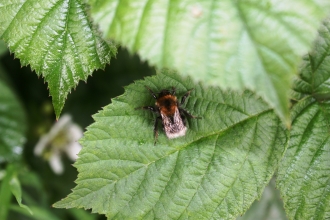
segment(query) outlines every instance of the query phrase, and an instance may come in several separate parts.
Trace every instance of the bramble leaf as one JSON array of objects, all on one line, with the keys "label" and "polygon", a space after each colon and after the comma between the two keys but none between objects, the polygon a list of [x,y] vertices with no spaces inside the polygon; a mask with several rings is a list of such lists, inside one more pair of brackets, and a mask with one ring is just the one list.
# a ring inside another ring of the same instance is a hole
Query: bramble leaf
[{"label": "bramble leaf", "polygon": [[110,61],[110,57],[115,55],[116,49],[112,43],[104,41],[99,35],[93,26],[85,11],[85,5],[79,0],[2,0],[0,4],[0,38],[4,40],[8,45],[10,50],[21,60],[22,65],[26,65],[30,64],[32,70],[35,70],[38,75],[42,74],[48,84],[54,107],[58,119],[66,98],[69,92],[78,84],[79,80],[86,80],[88,76],[96,69],[103,68]]},{"label": "bramble leaf", "polygon": [[319,32],[319,36],[316,41],[313,51],[305,56],[301,69],[300,78],[295,79],[294,96],[297,102],[292,109],[292,127],[289,145],[284,158],[279,167],[278,185],[282,195],[286,211],[289,219],[330,219],[330,117],[330,73],[329,69],[330,61],[329,55],[330,41],[330,17],[324,21],[324,22]]},{"label": "bramble leaf", "polygon": [[[127,87],[124,95],[113,99],[112,103],[94,116],[95,123],[90,126],[80,142],[84,146],[75,165],[79,172],[76,186],[68,197],[53,205],[58,208],[92,208],[94,212],[105,214],[110,219],[185,219],[192,216],[197,219],[233,219],[245,211],[255,199],[259,197],[272,176],[283,153],[286,145],[286,133],[279,118],[265,102],[249,91],[241,93],[229,91],[225,92],[216,87],[208,88],[166,70]],[[169,140],[161,131],[156,145],[154,145],[153,129],[154,117],[151,112],[133,109],[147,105],[154,105],[155,101],[143,85],[147,85],[156,92],[174,87],[179,98],[188,90],[194,88],[184,107],[193,115],[199,116],[203,119],[188,119],[188,131],[184,137]]]},{"label": "bramble leaf", "polygon": [[87,0],[91,5],[91,12],[95,22],[99,24],[106,37],[119,41],[132,52],[138,52],[142,58],[159,67],[174,68],[183,74],[192,76],[196,80],[202,80],[207,83],[227,88],[243,89],[248,88],[254,90],[276,109],[277,113],[286,124],[290,125],[289,110],[289,93],[292,78],[296,73],[296,67],[299,63],[302,55],[308,51],[315,36],[321,20],[326,16],[330,8],[330,1],[322,0],[270,0],[265,1],[255,0],[244,1],[234,0],[208,1],[174,0],[170,1],[143,1],[129,0],[125,1],[113,0]]}]

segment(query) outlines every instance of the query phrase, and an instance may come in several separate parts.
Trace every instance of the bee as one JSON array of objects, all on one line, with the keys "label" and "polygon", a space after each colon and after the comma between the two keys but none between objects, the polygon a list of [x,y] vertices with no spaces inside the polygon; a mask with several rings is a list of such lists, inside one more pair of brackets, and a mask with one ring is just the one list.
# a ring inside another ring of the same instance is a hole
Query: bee
[{"label": "bee", "polygon": [[180,137],[185,135],[187,130],[186,123],[186,116],[193,118],[198,119],[202,118],[191,115],[188,111],[180,106],[183,105],[193,89],[187,91],[184,96],[182,96],[180,103],[176,96],[176,91],[175,87],[172,87],[172,90],[165,89],[161,90],[157,96],[149,87],[145,86],[156,101],[154,106],[146,106],[134,108],[137,110],[138,109],[148,110],[156,114],[154,125],[154,136],[155,140],[154,144],[156,144],[158,136],[158,129],[157,131],[159,120],[161,120],[163,129],[166,135],[170,139]]}]

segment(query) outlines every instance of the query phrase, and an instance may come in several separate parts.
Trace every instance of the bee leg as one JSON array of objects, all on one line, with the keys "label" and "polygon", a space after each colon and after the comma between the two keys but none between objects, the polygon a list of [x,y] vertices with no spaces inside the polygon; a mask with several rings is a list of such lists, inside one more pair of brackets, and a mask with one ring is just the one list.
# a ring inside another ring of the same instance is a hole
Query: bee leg
[{"label": "bee leg", "polygon": [[156,98],[157,100],[157,97],[155,93],[147,86],[145,86],[151,94],[155,100]]},{"label": "bee leg", "polygon": [[158,138],[158,122],[160,118],[161,120],[161,116],[159,116],[155,119],[154,128],[154,137],[155,139],[154,144],[155,146]]},{"label": "bee leg", "polygon": [[203,119],[201,118],[203,117],[195,116],[191,114],[186,110],[182,108],[179,108],[180,111],[185,114],[191,118],[199,119]]},{"label": "bee leg", "polygon": [[134,109],[136,110],[140,109],[147,110],[154,112],[158,112],[156,108],[153,106],[141,106],[143,107],[138,107]]},{"label": "bee leg", "polygon": [[171,94],[174,95],[176,94],[176,88],[174,87],[172,87],[172,91]]},{"label": "bee leg", "polygon": [[194,89],[190,89],[190,90],[186,92],[186,93],[181,99],[181,103],[179,104],[183,105],[185,102],[187,97],[190,95],[191,91],[195,90]]},{"label": "bee leg", "polygon": [[184,113],[180,112],[180,116],[184,125],[185,127],[186,125],[186,118]]}]

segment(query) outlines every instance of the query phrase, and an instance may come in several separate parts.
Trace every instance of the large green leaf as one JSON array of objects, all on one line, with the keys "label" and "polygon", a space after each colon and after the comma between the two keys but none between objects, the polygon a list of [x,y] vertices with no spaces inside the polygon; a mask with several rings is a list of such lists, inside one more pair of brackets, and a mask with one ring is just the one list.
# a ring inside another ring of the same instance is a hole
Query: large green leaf
[{"label": "large green leaf", "polygon": [[309,49],[314,38],[321,19],[323,19],[330,8],[330,1],[308,0],[232,0],[210,1],[182,0],[150,0],[139,1],[133,0],[122,1],[116,0],[88,0],[92,7],[91,11],[94,18],[107,37],[112,38],[119,41],[133,52],[137,51],[142,57],[158,67],[176,68],[180,73],[192,75],[196,80],[202,80],[210,84],[239,89],[249,88],[255,90],[271,104],[286,124],[290,124],[288,102],[288,92],[291,87],[291,80],[301,56]]},{"label": "large green leaf", "polygon": [[317,40],[313,51],[309,54],[305,56],[301,69],[301,78],[296,80],[294,90],[297,103],[292,110],[292,119],[293,121],[290,142],[284,158],[280,166],[279,171],[278,185],[282,195],[284,203],[289,219],[330,219],[330,213],[330,117],[330,101],[329,97],[330,91],[330,72],[329,68],[330,64],[329,52],[330,44],[330,19],[327,19],[324,23],[319,31],[320,35]]},{"label": "large green leaf", "polygon": [[48,85],[57,117],[59,117],[61,111],[64,105],[65,100],[70,90],[78,84],[79,80],[85,80],[95,69],[102,68],[110,61],[110,57],[116,53],[116,49],[114,45],[101,39],[92,24],[85,11],[85,7],[80,0],[1,0],[0,5],[0,37],[9,45],[9,49],[14,52],[16,57],[20,58],[22,65],[26,65],[30,64],[32,69],[35,70],[38,75],[42,74],[48,83]]},{"label": "large green leaf", "polygon": [[[161,73],[127,87],[125,94],[115,99],[94,117],[95,123],[90,126],[81,141],[83,148],[75,165],[79,173],[76,186],[68,197],[53,206],[60,208],[83,207],[87,209],[92,208],[94,212],[105,214],[111,219],[185,219],[191,217],[197,219],[233,219],[247,209],[255,199],[259,197],[272,176],[286,146],[286,134],[279,119],[273,111],[264,101],[248,91],[241,93],[222,91],[218,88],[206,88],[199,84],[194,84],[191,79],[186,79],[165,70]],[[162,131],[154,147],[153,127],[154,119],[151,112],[133,109],[137,107],[154,104],[154,100],[143,85],[147,85],[156,92],[166,88],[176,87],[178,96],[182,96],[189,89],[194,88],[185,106],[191,113],[202,117],[202,119],[188,119],[189,129],[184,137],[169,140]]]},{"label": "large green leaf", "polygon": [[6,83],[5,83],[1,66],[0,67],[0,162],[18,160],[22,153],[23,149],[23,145],[25,141],[25,132],[27,127],[26,122],[26,117],[25,113],[21,104],[16,96]]}]

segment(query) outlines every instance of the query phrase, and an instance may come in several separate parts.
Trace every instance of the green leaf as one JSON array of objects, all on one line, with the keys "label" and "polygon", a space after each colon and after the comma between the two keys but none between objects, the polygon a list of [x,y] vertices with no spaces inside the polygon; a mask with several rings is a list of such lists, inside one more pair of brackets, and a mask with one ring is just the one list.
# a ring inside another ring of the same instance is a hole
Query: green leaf
[{"label": "green leaf", "polygon": [[26,209],[32,216],[33,212],[29,209],[29,207],[23,204],[22,203],[22,192],[20,183],[16,175],[12,177],[9,184],[10,188],[10,189],[12,193],[15,197],[20,207]]},{"label": "green leaf", "polygon": [[0,7],[0,37],[9,45],[9,49],[14,52],[16,57],[20,58],[22,65],[26,65],[30,64],[32,69],[38,74],[44,76],[49,88],[57,118],[58,118],[63,107],[66,98],[69,92],[78,84],[79,80],[86,80],[88,76],[96,69],[103,68],[110,61],[110,57],[115,55],[116,49],[112,43],[103,41],[92,24],[86,13],[84,4],[79,0],[1,0]]},{"label": "green leaf", "polygon": [[20,167],[19,167],[15,164],[8,164],[7,168],[6,169],[6,174],[2,182],[1,181],[0,196],[0,219],[7,219],[6,216],[7,216],[10,204],[11,195],[12,193],[15,197],[20,207],[29,212],[30,215],[32,215],[32,212],[27,205],[22,204],[22,195],[21,186],[19,181],[17,177],[17,172]]},{"label": "green leaf", "polygon": [[5,175],[3,179],[0,183],[1,183],[0,188],[0,219],[7,219],[7,217],[9,209],[10,202],[12,195],[10,189],[10,181],[13,176],[15,172],[15,167],[11,164],[9,164],[6,169],[6,171]]},{"label": "green leaf", "polygon": [[[280,120],[269,106],[262,100],[249,91],[241,93],[229,91],[225,92],[217,88],[207,88],[199,84],[194,84],[192,80],[164,70],[163,72],[127,87],[124,95],[116,98],[98,114],[94,115],[95,123],[90,126],[81,141],[83,148],[75,165],[79,172],[76,186],[68,197],[53,205],[58,208],[92,208],[93,212],[105,214],[111,219],[185,219],[192,216],[197,219],[233,219],[247,209],[255,199],[259,197],[272,176],[286,146],[286,135]],[[156,92],[174,87],[179,98],[188,90],[194,88],[184,107],[193,115],[199,116],[203,119],[188,119],[188,133],[183,137],[175,139],[167,139],[164,133],[160,132],[157,144],[154,145],[153,129],[154,117],[149,111],[133,110],[137,107],[154,104],[154,100],[143,85],[147,85]]]},{"label": "green leaf", "polygon": [[310,48],[320,22],[330,9],[330,1],[306,0],[292,0],[288,1],[276,0],[263,0],[235,1],[231,0],[211,1],[176,0],[168,1],[143,1],[129,0],[125,1],[111,0],[89,0],[92,15],[107,37],[119,41],[132,52],[138,52],[142,58],[159,67],[175,68],[182,74],[193,76],[195,80],[202,80],[207,83],[227,88],[243,89],[249,88],[261,95],[274,107],[277,113],[286,124],[290,125],[289,110],[289,90],[291,86],[291,80],[294,75],[301,56]]},{"label": "green leaf", "polygon": [[330,219],[330,117],[330,100],[328,94],[330,94],[330,89],[329,85],[330,75],[329,67],[330,63],[329,55],[330,41],[330,19],[328,18],[323,24],[319,32],[319,36],[316,41],[313,51],[305,56],[301,69],[301,78],[296,79],[294,88],[296,101],[298,101],[292,109],[292,125],[291,136],[288,148],[279,168],[278,185],[282,195],[286,211],[289,219]]},{"label": "green leaf", "polygon": [[3,75],[1,65],[0,67],[0,163],[6,161],[11,161],[18,160],[21,156],[23,149],[23,145],[25,141],[25,132],[27,127],[26,123],[25,113],[21,104],[16,96],[13,92],[4,81],[4,79],[1,75]]}]

